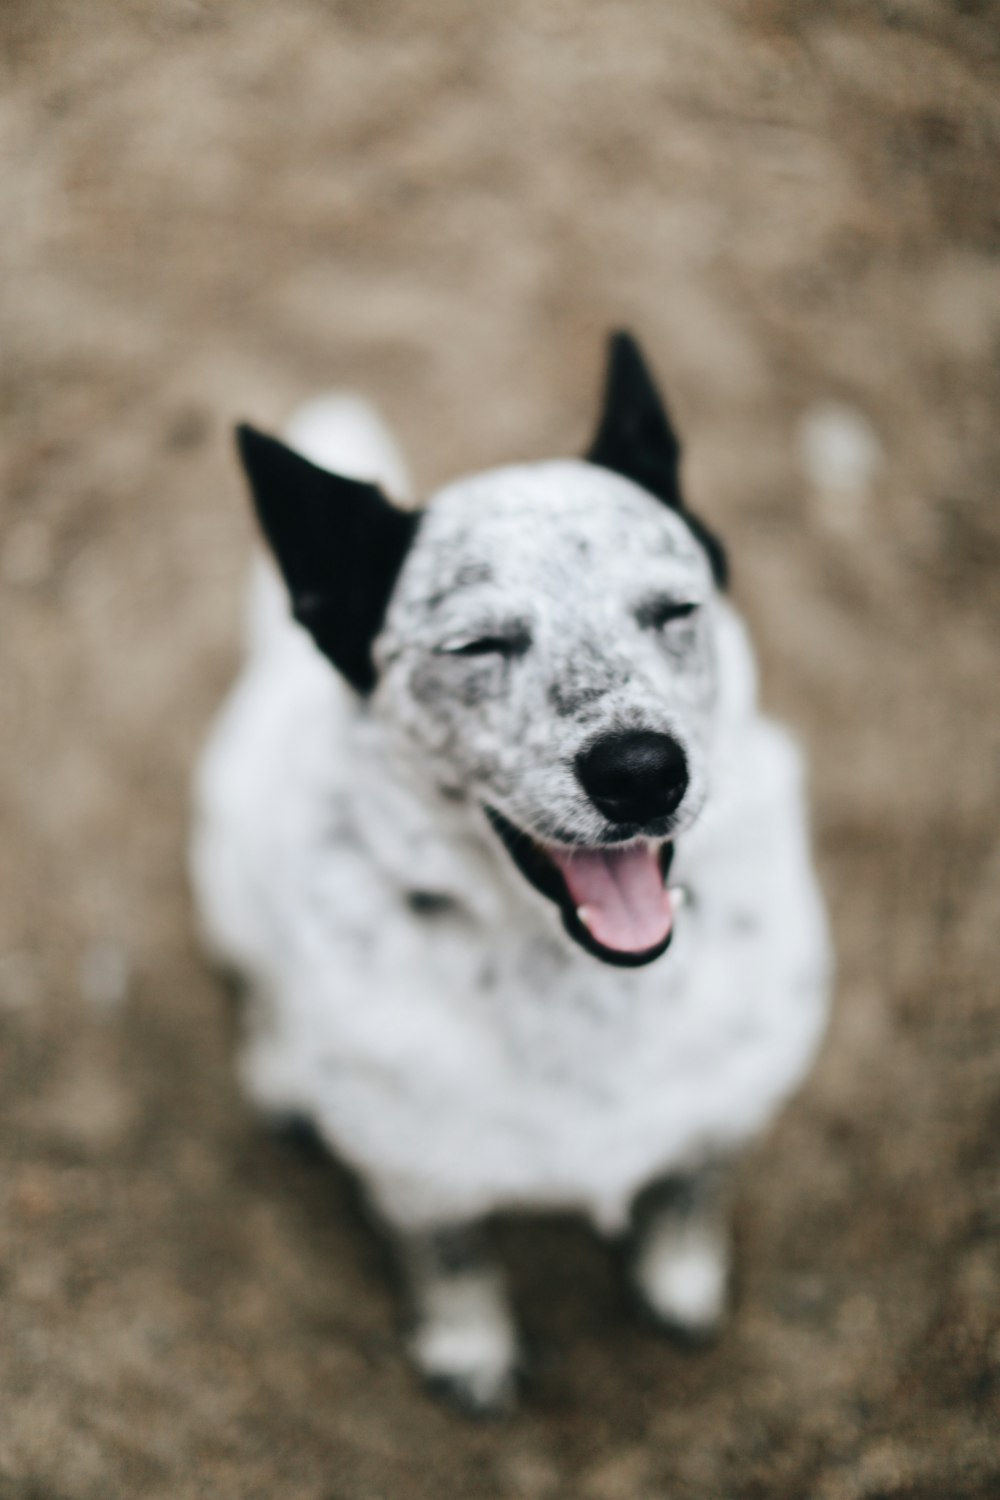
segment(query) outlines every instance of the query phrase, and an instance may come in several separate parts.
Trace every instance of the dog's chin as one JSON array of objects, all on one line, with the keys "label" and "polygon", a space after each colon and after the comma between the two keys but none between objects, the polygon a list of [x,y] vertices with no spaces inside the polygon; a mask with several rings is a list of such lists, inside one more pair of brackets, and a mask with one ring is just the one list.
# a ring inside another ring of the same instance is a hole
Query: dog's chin
[{"label": "dog's chin", "polygon": [[[622,967],[641,967],[659,958],[669,946],[673,935],[673,914],[666,882],[673,854],[673,844],[668,838],[654,842],[635,840],[623,846],[593,846],[547,843],[519,828],[488,804],[484,809],[491,826],[522,877],[559,908],[566,933],[586,952],[606,964]],[[607,887],[614,912],[610,914],[581,900],[581,893],[598,884]],[[616,881],[616,874],[627,878]]]}]

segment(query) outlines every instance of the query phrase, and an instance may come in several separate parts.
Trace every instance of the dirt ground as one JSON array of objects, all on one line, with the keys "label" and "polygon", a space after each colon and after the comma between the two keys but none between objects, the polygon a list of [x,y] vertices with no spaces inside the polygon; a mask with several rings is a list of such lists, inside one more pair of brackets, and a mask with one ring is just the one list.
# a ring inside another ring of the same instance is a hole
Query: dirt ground
[{"label": "dirt ground", "polygon": [[[388,5],[360,0],[3,0],[5,79],[0,95],[2,522],[0,548],[0,1494],[4,1500],[225,1497],[295,1500],[968,1500],[1000,1496],[1000,798],[1000,508],[1000,8],[986,0],[813,0]],[[688,1355],[633,1320],[608,1251],[573,1222],[505,1225],[503,1243],[538,1359],[523,1413],[502,1424],[470,1425],[429,1403],[403,1365],[383,1258],[337,1168],[261,1133],[234,1087],[231,1008],[195,946],[184,869],[187,781],[199,740],[236,664],[238,597],[252,534],[228,436],[236,416],[274,425],[300,396],[344,382],[375,396],[401,431],[423,485],[500,460],[579,451],[591,421],[605,329],[622,322],[642,333],[686,435],[689,494],[731,543],[738,597],[757,631],[767,703],[797,726],[812,755],[817,846],[840,953],[837,1013],[817,1074],[748,1163],[738,1199],[738,1306],[715,1349]]]}]

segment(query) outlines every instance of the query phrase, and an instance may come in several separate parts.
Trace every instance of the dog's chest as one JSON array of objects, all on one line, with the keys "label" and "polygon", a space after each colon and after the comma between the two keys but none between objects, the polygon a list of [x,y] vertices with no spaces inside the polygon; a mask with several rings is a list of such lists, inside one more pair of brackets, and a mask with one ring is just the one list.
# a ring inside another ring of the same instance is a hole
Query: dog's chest
[{"label": "dog's chest", "polygon": [[799,1069],[815,1028],[815,1017],[791,1012],[786,996],[767,990],[762,953],[747,953],[742,985],[719,984],[719,972],[706,948],[705,914],[692,913],[680,924],[671,950],[653,970],[611,972],[565,954],[557,935],[509,934],[500,942],[475,941],[456,921],[450,933],[442,921],[425,942],[411,930],[384,946],[385,967],[364,965],[315,1029],[307,1024],[298,1055],[309,1059],[311,1101],[347,1154],[376,1175],[423,1174],[429,1161],[457,1202],[482,1209],[505,1203],[585,1207],[602,1225],[616,1225],[630,1193],[660,1170],[718,1146],[750,1129]]},{"label": "dog's chest", "polygon": [[[653,969],[612,970],[570,950],[559,934],[534,924],[486,932],[460,915],[435,917],[424,924],[386,914],[377,950],[357,951],[355,972],[345,974],[346,952],[334,948],[341,976],[338,996],[323,1001],[330,1048],[361,1076],[380,1077],[385,1097],[397,1102],[401,1115],[412,1108],[414,1128],[425,1130],[437,1104],[449,1101],[454,1118],[486,1128],[533,1128],[544,1134],[574,1137],[588,1123],[605,1130],[644,1120],[698,1088],[698,1076],[717,1077],[730,1059],[743,1054],[783,1024],[766,986],[766,952],[759,939],[744,944],[742,984],[720,983],[719,971],[732,963],[705,912],[687,912],[679,923],[669,953]],[[315,1037],[308,1050],[319,1055]]]},{"label": "dog's chest", "polygon": [[615,975],[582,976],[566,966],[561,948],[554,938],[537,937],[521,942],[515,952],[497,956],[484,975],[485,983],[470,1000],[477,1027],[491,1057],[494,1088],[492,1108],[500,1118],[509,1112],[529,1115],[551,1132],[565,1126],[567,1116],[601,1116],[621,1109],[623,1101],[635,1093],[644,1038],[651,1041],[648,997],[615,983]]}]

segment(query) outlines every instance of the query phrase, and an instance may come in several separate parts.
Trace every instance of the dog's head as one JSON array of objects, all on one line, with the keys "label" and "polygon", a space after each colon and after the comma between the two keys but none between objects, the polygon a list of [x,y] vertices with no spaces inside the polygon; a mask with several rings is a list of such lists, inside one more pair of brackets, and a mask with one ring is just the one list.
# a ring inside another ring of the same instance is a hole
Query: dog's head
[{"label": "dog's head", "polygon": [[612,340],[602,419],[587,458],[498,469],[447,485],[418,514],[397,510],[373,486],[327,474],[273,440],[241,428],[241,448],[261,521],[288,583],[295,615],[378,717],[392,745],[444,797],[469,803],[521,874],[560,907],[569,934],[607,962],[634,966],[655,959],[669,943],[673,917],[666,878],[675,838],[697,818],[706,796],[708,751],[717,692],[716,593],[725,583],[725,555],[714,536],[684,507],[678,483],[679,444],[634,340],[621,333]]}]

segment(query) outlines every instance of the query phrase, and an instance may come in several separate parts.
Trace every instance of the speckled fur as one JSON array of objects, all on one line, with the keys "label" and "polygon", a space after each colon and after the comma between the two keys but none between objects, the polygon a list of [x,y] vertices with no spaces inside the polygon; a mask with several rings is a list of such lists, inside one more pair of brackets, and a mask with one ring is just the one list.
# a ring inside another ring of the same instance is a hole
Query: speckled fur
[{"label": "speckled fur", "polygon": [[[810,863],[799,756],[786,733],[758,713],[752,652],[735,610],[716,590],[704,552],[681,517],[629,481],[586,462],[566,460],[502,469],[452,483],[430,499],[374,648],[379,683],[366,701],[347,688],[295,623],[268,564],[257,569],[248,664],[214,732],[199,772],[192,868],[202,922],[212,950],[246,974],[252,992],[241,1071],[249,1093],[266,1111],[307,1115],[330,1146],[358,1170],[384,1218],[410,1234],[468,1222],[497,1209],[578,1208],[606,1232],[623,1228],[637,1193],[654,1179],[730,1155],[762,1128],[808,1071],[825,1024],[829,965],[824,915]],[[676,851],[671,877],[691,891],[666,954],[644,969],[614,970],[585,953],[563,932],[557,910],[526,883],[484,818],[484,802],[535,834],[600,842],[617,836],[584,794],[571,769],[576,751],[613,726],[669,731],[686,750],[691,783],[671,823]],[[334,397],[309,409],[292,427],[289,440],[317,462],[400,488],[402,466],[368,410]],[[526,643],[511,659],[454,656],[443,648],[516,627]],[[660,595],[699,603],[697,614],[656,629],[644,623],[643,604]]]},{"label": "speckled fur", "polygon": [[[381,678],[374,707],[395,758],[442,785],[459,786],[471,806],[490,804],[525,829],[569,841],[621,840],[586,796],[573,772],[574,756],[590,742],[615,727],[669,731],[686,750],[692,780],[676,820],[679,829],[692,825],[706,797],[711,724],[718,691],[715,615],[719,609],[705,555],[682,520],[628,481],[582,461],[556,461],[495,471],[448,486],[429,505],[418,541],[401,573],[376,653]],[[450,656],[440,648],[467,638],[505,633],[513,628],[523,631],[531,644],[515,659]],[[649,599],[662,595],[703,604],[696,615],[658,630],[642,627],[637,616]]]}]

